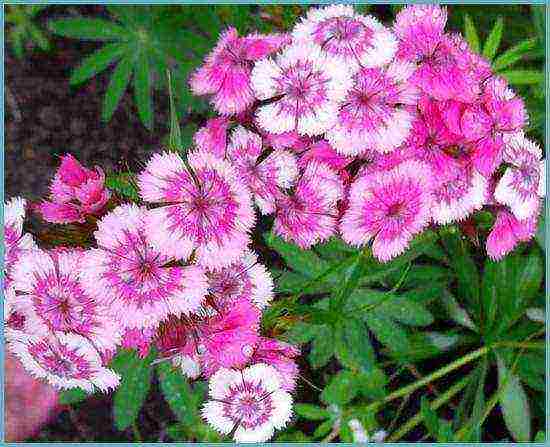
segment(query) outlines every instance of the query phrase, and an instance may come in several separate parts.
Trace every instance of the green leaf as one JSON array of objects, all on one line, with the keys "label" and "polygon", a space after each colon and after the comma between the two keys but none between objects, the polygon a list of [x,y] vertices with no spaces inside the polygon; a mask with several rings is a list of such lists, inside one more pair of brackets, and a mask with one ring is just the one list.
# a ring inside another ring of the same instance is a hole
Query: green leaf
[{"label": "green leaf", "polygon": [[174,151],[183,151],[182,142],[181,131],[177,112],[175,102],[173,90],[172,78],[170,70],[166,70],[169,93],[170,105],[170,127],[169,148]]},{"label": "green leaf", "polygon": [[196,418],[194,401],[191,389],[186,378],[184,377],[179,369],[174,368],[170,362],[162,362],[157,365],[157,370],[161,389],[164,397],[171,409],[178,419],[185,424],[192,424]]},{"label": "green leaf", "polygon": [[358,286],[359,282],[365,271],[366,265],[364,261],[365,257],[364,252],[359,252],[346,274],[343,283],[340,288],[333,293],[330,298],[330,309],[332,313],[339,312],[345,305],[346,301]]},{"label": "green leaf", "polygon": [[331,420],[327,420],[318,426],[315,430],[313,434],[314,439],[315,438],[320,438],[325,436],[332,430],[334,423],[335,422]]},{"label": "green leaf", "polygon": [[[484,388],[487,377],[488,369],[488,362],[486,356],[476,370],[477,374],[478,382],[477,390],[472,411],[472,418],[471,416],[472,423],[479,421],[482,419],[485,406],[485,397]],[[475,428],[472,430],[470,442],[481,442],[481,435],[482,425],[475,424]]]},{"label": "green leaf", "polygon": [[474,23],[469,15],[465,13],[464,18],[464,28],[465,38],[472,50],[476,53],[480,53],[480,44],[478,34]]},{"label": "green leaf", "polygon": [[121,375],[121,382],[114,395],[114,403],[113,407],[115,427],[119,430],[124,430],[135,422],[150,389],[152,368],[150,364],[153,357],[153,352],[145,359],[140,359],[136,352],[124,350],[119,352],[112,362],[112,368]]},{"label": "green leaf", "polygon": [[397,321],[410,326],[427,326],[433,323],[434,319],[432,315],[423,305],[410,300],[402,296],[396,296],[391,299],[387,300],[377,307],[377,312]]},{"label": "green leaf", "polygon": [[339,321],[336,327],[334,336],[335,340],[335,351],[337,359],[346,367],[363,372],[371,371],[375,363],[375,355],[369,339],[369,335],[364,323],[357,319],[353,318],[346,318]]},{"label": "green leaf", "polygon": [[369,329],[381,343],[387,347],[393,352],[404,352],[410,350],[411,346],[406,332],[395,321],[383,314],[373,311],[375,312],[370,312],[365,316],[365,320]]},{"label": "green leaf", "polygon": [[115,42],[107,44],[84,59],[78,67],[73,70],[70,79],[70,84],[75,85],[79,84],[89,79],[109,66],[114,63],[128,50],[128,46],[124,43]]},{"label": "green leaf", "polygon": [[50,43],[47,37],[41,30],[31,23],[29,26],[29,34],[35,44],[43,51],[48,51],[50,48]]},{"label": "green leaf", "polygon": [[316,369],[326,365],[334,353],[335,348],[334,343],[334,339],[331,328],[326,325],[322,326],[317,326],[317,332],[313,340],[311,349],[308,358],[312,368]]},{"label": "green leaf", "polygon": [[537,232],[535,236],[536,240],[538,243],[541,249],[546,253],[545,239],[545,231],[546,211],[546,207],[544,206],[540,215],[539,219]]},{"label": "green leaf", "polygon": [[534,37],[523,41],[512,47],[499,56],[493,61],[492,66],[495,71],[499,71],[509,67],[521,59],[528,54],[531,50],[535,49],[537,45],[537,41]]},{"label": "green leaf", "polygon": [[333,404],[341,406],[351,402],[356,396],[359,390],[357,385],[356,374],[350,371],[344,370],[332,377],[330,381],[321,394],[321,400],[328,404]]},{"label": "green leaf", "polygon": [[439,426],[440,426],[438,417],[436,413],[430,406],[428,399],[424,395],[421,398],[420,414],[422,415],[423,421],[431,436],[435,439],[437,439],[439,431]]},{"label": "green leaf", "polygon": [[536,435],[535,436],[534,442],[544,444],[546,440],[546,436],[544,431],[538,431]]},{"label": "green leaf", "polygon": [[526,258],[523,256],[523,264],[519,273],[518,282],[518,294],[521,300],[525,302],[530,302],[538,293],[542,283],[544,274],[544,259],[539,255],[539,251],[536,249],[530,251]]},{"label": "green leaf", "polygon": [[285,338],[291,343],[302,344],[309,342],[315,338],[319,331],[319,326],[311,324],[306,323],[298,322],[285,334]]},{"label": "green leaf", "polygon": [[520,85],[536,84],[540,84],[544,82],[544,74],[542,71],[532,70],[511,70],[500,72],[500,74],[508,80],[511,84]]},{"label": "green leaf", "polygon": [[116,66],[114,70],[107,88],[103,102],[102,113],[102,120],[107,123],[111,118],[119,103],[129,83],[135,61],[135,55],[133,54],[127,53]]},{"label": "green leaf", "polygon": [[492,61],[496,54],[501,42],[503,33],[504,21],[502,17],[499,17],[495,23],[488,37],[485,42],[483,50],[483,56],[487,58],[490,61]]},{"label": "green leaf", "polygon": [[300,403],[296,403],[293,408],[295,413],[305,419],[310,420],[324,420],[330,417],[331,413],[326,409],[312,404]]},{"label": "green leaf", "polygon": [[64,405],[70,405],[78,403],[83,401],[87,399],[90,395],[83,390],[79,388],[75,388],[67,390],[61,391],[59,394],[59,404]]},{"label": "green leaf", "polygon": [[136,66],[135,66],[134,89],[135,99],[140,119],[147,129],[152,130],[153,122],[151,88],[149,62],[148,56],[145,52],[141,52],[138,57]]},{"label": "green leaf", "polygon": [[135,201],[139,201],[139,196],[136,183],[134,174],[127,172],[125,173],[111,174],[106,177],[105,185],[110,189],[125,197],[129,198]]},{"label": "green leaf", "polygon": [[127,30],[114,22],[101,19],[91,18],[64,18],[50,21],[48,24],[49,28],[53,33],[66,37],[88,40],[127,40],[129,34]]},{"label": "green leaf", "polygon": [[454,297],[449,291],[445,290],[441,298],[442,303],[450,318],[457,323],[471,330],[476,331],[477,329],[467,312],[457,301]]},{"label": "green leaf", "polygon": [[530,410],[527,396],[519,380],[505,365],[503,360],[497,355],[499,390],[500,394],[499,399],[505,423],[508,429],[516,441],[521,442],[529,442],[531,439],[531,429]]}]

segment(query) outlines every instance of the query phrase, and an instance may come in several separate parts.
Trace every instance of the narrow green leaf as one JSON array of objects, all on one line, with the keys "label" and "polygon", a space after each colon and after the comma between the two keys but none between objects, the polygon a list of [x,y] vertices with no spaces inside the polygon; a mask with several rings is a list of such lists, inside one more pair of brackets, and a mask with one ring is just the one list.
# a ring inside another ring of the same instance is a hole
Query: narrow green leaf
[{"label": "narrow green leaf", "polygon": [[152,102],[149,61],[147,54],[145,52],[141,52],[138,57],[136,67],[135,65],[134,88],[135,99],[139,116],[142,122],[147,129],[152,130],[153,122]]},{"label": "narrow green leaf", "polygon": [[472,50],[476,53],[480,53],[480,43],[477,31],[474,23],[469,15],[465,13],[464,18],[464,32],[466,41],[468,42]]},{"label": "narrow green leaf", "polygon": [[353,400],[357,395],[359,390],[357,385],[356,374],[348,370],[344,370],[332,377],[330,381],[321,394],[321,400],[327,404],[344,405]]},{"label": "narrow green leaf", "polygon": [[503,360],[497,355],[499,387],[500,393],[499,400],[506,425],[515,440],[519,442],[529,442],[531,439],[531,423],[529,403],[524,389],[519,380],[506,366]]},{"label": "narrow green leaf", "polygon": [[392,352],[404,352],[410,350],[411,346],[406,331],[393,320],[385,315],[374,311],[367,314],[365,318],[369,330],[373,332],[376,338]]},{"label": "narrow green leaf", "polygon": [[442,299],[442,303],[450,318],[457,323],[461,325],[474,331],[478,330],[477,329],[467,312],[457,301],[451,293],[445,290],[445,292],[441,298]]},{"label": "narrow green leaf", "polygon": [[87,399],[90,395],[83,390],[79,388],[74,388],[69,390],[65,390],[59,393],[59,404],[64,405],[70,405],[78,403],[83,401]]},{"label": "narrow green leaf", "polygon": [[295,413],[305,419],[310,420],[324,420],[330,417],[331,413],[326,409],[312,404],[302,403],[296,403],[293,408]]},{"label": "narrow green leaf", "polygon": [[42,51],[48,51],[50,48],[50,43],[47,37],[38,27],[31,23],[29,26],[29,33],[32,39],[36,44]]},{"label": "narrow green leaf", "polygon": [[358,286],[361,278],[365,272],[366,266],[364,261],[366,256],[364,252],[359,252],[357,256],[355,256],[355,260],[346,273],[343,283],[340,288],[333,293],[330,298],[330,309],[332,313],[339,312],[345,305],[346,301]]},{"label": "narrow green leaf", "polygon": [[504,71],[499,74],[505,77],[511,84],[520,85],[538,84],[544,82],[544,74],[542,71],[532,70],[510,70],[508,71]]},{"label": "narrow green leaf", "polygon": [[110,189],[114,191],[122,196],[129,198],[135,201],[139,201],[139,195],[137,190],[135,176],[131,173],[127,172],[125,173],[111,174],[106,177],[105,185]]},{"label": "narrow green leaf", "polygon": [[335,341],[335,350],[336,356],[343,366],[363,372],[371,371],[375,364],[375,354],[370,342],[368,332],[363,322],[357,319],[352,318],[350,319],[346,318],[338,322],[334,335]]},{"label": "narrow green leaf", "polygon": [[543,208],[539,217],[538,228],[535,237],[541,249],[546,253],[545,238],[545,233],[546,225],[545,227],[546,215],[546,206],[543,206]]},{"label": "narrow green leaf", "polygon": [[111,118],[119,103],[129,83],[135,60],[135,55],[131,54],[126,54],[119,62],[114,70],[107,88],[103,102],[102,113],[102,120],[107,123]]},{"label": "narrow green leaf", "polygon": [[544,259],[539,254],[538,248],[530,251],[528,255],[522,259],[523,262],[519,272],[518,281],[518,295],[525,304],[529,303],[538,293],[542,283],[544,274]]},{"label": "narrow green leaf", "polygon": [[171,410],[178,419],[185,424],[192,424],[196,418],[196,410],[191,389],[187,380],[178,369],[174,368],[172,364],[168,362],[162,362],[157,365],[157,369],[160,385],[164,398],[169,405]]},{"label": "narrow green leaf", "polygon": [[50,21],[48,24],[49,29],[54,33],[66,37],[87,40],[127,40],[128,32],[125,28],[111,21],[94,18],[65,18]]},{"label": "narrow green leaf", "polygon": [[512,47],[500,55],[493,61],[492,66],[495,71],[499,71],[509,67],[521,59],[528,54],[531,50],[535,49],[537,45],[537,41],[534,37],[523,41]]},{"label": "narrow green leaf", "polygon": [[174,151],[179,151],[180,153],[183,149],[182,144],[181,132],[174,96],[174,92],[171,73],[169,69],[166,72],[169,92],[170,106],[170,127],[169,148]]},{"label": "narrow green leaf", "polygon": [[[476,422],[482,419],[485,406],[485,396],[484,389],[488,371],[488,362],[486,356],[481,362],[477,369],[478,379],[478,383],[476,395],[472,411],[472,422]],[[478,424],[471,424],[475,427],[472,432],[470,442],[480,442],[481,438],[482,424],[479,427]]]},{"label": "narrow green leaf", "polygon": [[428,399],[424,396],[422,396],[420,410],[424,423],[430,434],[434,439],[437,439],[439,431],[439,421],[438,417],[436,413],[430,406]]},{"label": "narrow green leaf", "polygon": [[70,79],[70,84],[75,85],[79,84],[91,78],[108,67],[110,65],[116,62],[128,49],[127,44],[115,42],[116,43],[109,43],[104,46],[90,55],[83,59],[79,66],[73,70]]},{"label": "narrow green leaf", "polygon": [[490,61],[492,61],[496,54],[501,42],[502,38],[504,25],[504,21],[502,17],[499,17],[497,20],[485,42],[483,49],[483,56],[487,58]]},{"label": "narrow green leaf", "polygon": [[335,422],[331,420],[327,420],[318,426],[315,430],[313,434],[314,439],[315,438],[320,438],[325,436],[332,430],[334,423]]},{"label": "narrow green leaf", "polygon": [[401,323],[411,326],[427,326],[433,323],[434,319],[431,313],[421,304],[420,304],[401,296],[396,296],[391,299],[384,302],[377,309],[378,312]]}]

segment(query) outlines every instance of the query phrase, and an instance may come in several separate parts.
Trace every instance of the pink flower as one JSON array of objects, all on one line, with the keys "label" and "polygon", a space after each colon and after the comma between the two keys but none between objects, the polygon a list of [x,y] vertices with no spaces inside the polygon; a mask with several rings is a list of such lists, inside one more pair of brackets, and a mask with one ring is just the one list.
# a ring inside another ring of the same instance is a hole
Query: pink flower
[{"label": "pink flower", "polygon": [[104,208],[110,197],[110,193],[105,187],[105,174],[98,166],[93,171],[85,168],[71,155],[65,155],[51,185],[50,201],[45,201],[37,206],[37,210],[41,213],[44,220],[54,223],[84,222],[87,215],[98,213]]},{"label": "pink flower", "polygon": [[292,398],[290,394],[282,389],[281,379],[276,369],[263,363],[259,363],[240,371],[232,369],[221,368],[209,381],[209,393],[210,399],[204,405],[201,411],[203,418],[215,429],[222,434],[227,435],[234,431],[234,439],[236,443],[247,442],[263,442],[269,440],[273,435],[275,429],[282,429],[290,419],[292,412]]},{"label": "pink flower", "polygon": [[326,165],[316,162],[311,162],[306,167],[301,177],[297,182],[294,192],[290,195],[281,195],[278,200],[273,229],[274,233],[304,249],[308,248],[329,238],[336,230],[338,215],[337,203],[343,196],[343,186],[340,177]]},{"label": "pink flower", "polygon": [[544,188],[544,161],[541,161],[542,155],[542,150],[537,144],[527,139],[521,134],[511,139],[504,151],[504,161],[510,164],[496,186],[494,197],[497,202],[508,206],[518,220],[524,220],[538,215]]},{"label": "pink flower", "polygon": [[197,131],[194,136],[194,143],[196,147],[212,153],[221,158],[224,157],[227,144],[227,132],[230,122],[229,118],[223,117],[216,118],[212,118],[207,121],[206,125]]},{"label": "pink flower", "polygon": [[196,312],[201,306],[207,291],[207,281],[203,270],[196,266],[182,266],[175,263],[175,258],[158,250],[151,241],[151,232],[145,227],[149,213],[145,208],[129,204],[119,206],[98,222],[98,229],[95,233],[98,248],[92,248],[84,254],[82,264],[82,280],[86,290],[98,301],[107,305],[118,316],[125,327],[132,328],[151,328],[157,326],[159,322],[170,314],[180,315]]},{"label": "pink flower", "polygon": [[47,326],[37,314],[31,302],[24,296],[17,296],[14,288],[11,284],[4,287],[4,328],[7,344],[15,340],[25,339],[29,336],[44,336],[48,334],[49,330]]},{"label": "pink flower", "polygon": [[12,345],[14,354],[18,357],[27,371],[35,378],[44,379],[50,384],[59,389],[81,388],[91,394],[96,388],[104,392],[114,389],[118,386],[120,378],[115,372],[104,367],[100,355],[86,338],[73,333],[58,333],[39,338],[31,337],[24,340],[15,341]]},{"label": "pink flower", "polygon": [[391,61],[397,49],[397,41],[394,35],[372,16],[364,16],[356,13],[352,5],[331,5],[321,8],[310,8],[305,19],[296,25],[293,32],[293,38],[298,41],[314,44],[326,54],[336,59],[339,64],[343,64],[355,69],[362,67],[379,67]]},{"label": "pink flower", "polygon": [[124,349],[135,349],[138,353],[141,358],[144,358],[148,355],[150,346],[154,337],[156,333],[156,330],[152,328],[129,328],[131,327],[125,329],[122,339],[121,347]]},{"label": "pink flower", "polygon": [[357,178],[351,187],[349,197],[349,206],[341,220],[340,228],[344,241],[357,246],[362,246],[374,239],[372,247],[374,256],[384,263],[404,252],[412,238],[426,227],[430,221],[432,177],[430,170],[425,164],[415,161],[407,161],[390,171],[382,172],[364,173]]},{"label": "pink flower", "polygon": [[300,355],[300,350],[296,347],[287,343],[273,339],[261,337],[250,362],[255,363],[265,363],[274,367],[280,375],[282,383],[281,388],[286,391],[291,392],[296,388],[296,381],[299,373],[299,369],[294,359]]},{"label": "pink flower", "polygon": [[384,152],[389,152],[402,144],[408,136],[414,116],[409,109],[416,104],[418,97],[417,90],[411,85],[407,81],[414,71],[415,65],[403,62],[394,62],[386,68],[362,68],[353,76],[354,84],[339,110],[337,123],[326,134],[326,138],[339,153],[346,155],[363,155],[373,151]]},{"label": "pink flower", "polygon": [[24,253],[19,260],[14,269],[14,287],[19,301],[32,308],[36,314],[51,331],[75,333],[86,338],[99,351],[114,349],[120,342],[120,328],[110,308],[99,301],[85,290],[82,283],[81,261],[83,254],[83,250],[62,250],[49,253],[38,249],[33,249]]},{"label": "pink flower", "polygon": [[188,168],[180,155],[173,153],[154,154],[139,177],[138,182],[141,196],[145,201],[160,203],[164,206],[150,210],[147,221],[148,235],[153,245],[165,255],[184,260],[189,258],[194,249],[197,262],[201,265],[211,268],[220,268],[231,264],[243,254],[249,242],[249,232],[254,225],[255,219],[250,193],[230,163],[203,151],[196,151],[188,154]]},{"label": "pink flower", "polygon": [[255,34],[244,37],[239,37],[236,29],[231,27],[222,34],[215,48],[207,57],[203,66],[194,72],[189,81],[193,93],[197,95],[213,95],[212,102],[213,107],[220,113],[224,115],[236,114],[244,111],[254,103],[254,96],[250,83],[250,75],[253,62],[269,55],[288,43],[288,36],[280,34],[263,35]]},{"label": "pink flower", "polygon": [[31,235],[27,233],[23,234],[23,224],[25,217],[26,200],[19,197],[15,197],[8,201],[4,206],[4,246],[5,250],[4,259],[4,268],[7,281],[11,281],[12,271],[14,265],[24,251],[30,249],[37,247]]},{"label": "pink flower", "polygon": [[531,239],[535,234],[537,230],[537,216],[521,221],[517,219],[514,215],[506,210],[503,209],[498,212],[495,223],[486,241],[486,247],[487,253],[491,259],[498,261],[514,249],[519,242],[525,242]]},{"label": "pink flower", "polygon": [[230,160],[237,172],[238,177],[243,181],[252,193],[256,203],[262,214],[269,214],[275,212],[275,200],[281,189],[290,188],[298,174],[298,169],[294,155],[284,150],[277,150],[264,157],[264,150],[261,136],[240,126],[233,130],[226,152],[226,159]]},{"label": "pink flower", "polygon": [[276,134],[293,131],[303,135],[312,136],[322,134],[336,123],[338,107],[351,86],[351,78],[347,68],[322,52],[320,48],[311,44],[301,43],[288,47],[274,59],[266,58],[256,63],[252,72],[252,86],[257,98],[267,102],[258,108],[256,116],[258,124],[266,131]]},{"label": "pink flower", "polygon": [[300,152],[306,149],[313,143],[313,139],[309,137],[300,135],[297,132],[291,131],[277,134],[266,132],[262,133],[264,139],[265,145],[274,149],[290,149],[296,152]]}]

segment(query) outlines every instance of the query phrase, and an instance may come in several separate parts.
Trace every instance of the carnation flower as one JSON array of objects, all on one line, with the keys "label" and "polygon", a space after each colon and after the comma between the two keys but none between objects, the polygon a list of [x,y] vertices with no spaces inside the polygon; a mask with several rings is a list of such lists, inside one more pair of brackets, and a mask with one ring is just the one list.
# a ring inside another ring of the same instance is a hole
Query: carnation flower
[{"label": "carnation flower", "polygon": [[266,131],[277,134],[294,131],[302,135],[312,136],[321,134],[333,126],[337,119],[338,106],[344,98],[352,83],[347,67],[328,56],[317,46],[305,43],[299,43],[288,47],[274,58],[266,58],[256,63],[252,72],[252,86],[257,98],[267,102],[258,108],[256,117],[259,124]]},{"label": "carnation flower", "polygon": [[298,169],[294,155],[284,150],[276,150],[264,158],[264,150],[262,144],[262,138],[257,134],[240,126],[233,130],[226,152],[226,158],[230,160],[237,173],[252,193],[256,203],[263,215],[275,212],[275,200],[281,189],[290,188],[298,174]]},{"label": "carnation flower", "polygon": [[344,190],[340,177],[325,164],[311,162],[306,167],[301,177],[297,182],[294,192],[290,195],[281,195],[278,200],[273,229],[274,233],[304,249],[308,248],[329,238],[336,230],[338,215],[337,203],[342,197]]},{"label": "carnation flower", "polygon": [[246,300],[253,304],[259,309],[265,308],[273,298],[273,280],[267,269],[263,265],[258,262],[257,255],[252,252],[247,252],[240,260],[227,267],[217,271],[207,271],[207,275],[209,279],[209,293],[212,298],[217,309],[230,309],[234,303],[242,300]]},{"label": "carnation flower", "polygon": [[120,378],[115,372],[104,367],[100,355],[87,339],[74,333],[62,333],[58,332],[49,336],[40,338],[31,337],[13,342],[11,346],[14,353],[21,361],[26,370],[35,378],[44,379],[50,384],[59,389],[81,388],[91,394],[96,388],[104,392],[114,389],[118,386]]},{"label": "carnation flower", "polygon": [[87,291],[99,301],[108,305],[116,315],[119,315],[125,327],[132,328],[153,328],[164,318],[171,314],[192,313],[199,309],[206,294],[207,286],[206,278],[202,268],[195,266],[183,266],[175,264],[176,259],[156,249],[151,241],[151,234],[146,225],[149,212],[145,208],[129,204],[119,206],[98,222],[98,230],[94,233],[98,248],[91,249],[85,253],[82,263],[83,283]]},{"label": "carnation flower", "polygon": [[4,328],[6,340],[8,344],[12,341],[20,339],[24,339],[30,336],[43,336],[48,334],[48,328],[36,313],[31,303],[25,297],[17,296],[13,285],[7,285],[4,289]]},{"label": "carnation flower", "polygon": [[344,156],[340,154],[325,140],[321,140],[311,145],[306,151],[301,154],[298,163],[300,168],[304,168],[312,161],[325,164],[329,166],[333,171],[341,173],[345,168],[345,167],[354,160],[350,157]]},{"label": "carnation flower", "polygon": [[148,235],[153,245],[165,255],[186,260],[195,248],[196,261],[207,268],[221,268],[230,264],[240,258],[249,243],[249,232],[254,225],[255,219],[250,193],[228,161],[224,161],[204,151],[196,151],[188,154],[188,166],[178,154],[172,153],[157,154],[152,157],[138,179],[140,194],[144,201],[160,203],[164,205],[149,212],[147,220]]},{"label": "carnation flower", "polygon": [[71,155],[64,155],[61,160],[61,164],[55,175],[51,188],[50,201],[45,201],[37,206],[37,210],[41,213],[43,219],[49,222],[64,224],[74,222],[84,222],[87,215],[98,213],[104,208],[110,197],[110,192],[104,187],[105,175],[102,169],[96,166],[94,170],[85,168]]},{"label": "carnation flower", "polygon": [[407,161],[391,170],[384,172],[365,172],[357,178],[350,188],[349,206],[341,220],[340,229],[344,240],[352,245],[361,246],[374,239],[372,248],[374,256],[382,262],[386,262],[404,252],[412,238],[426,227],[430,220],[430,214],[432,202],[431,189],[431,172],[425,164],[415,161]]},{"label": "carnation flower", "polygon": [[377,20],[371,16],[366,16],[356,13],[352,5],[332,5],[322,8],[310,8],[305,18],[294,27],[293,38],[297,41],[301,41],[315,44],[324,53],[336,59],[339,63],[353,68],[366,67],[378,67],[390,62],[397,49],[397,41],[394,35]]},{"label": "carnation flower", "polygon": [[208,120],[205,126],[195,133],[193,140],[196,147],[212,153],[221,158],[225,157],[225,153],[227,144],[227,132],[230,122],[229,118],[223,117],[216,118],[213,118]]},{"label": "carnation flower", "polygon": [[71,332],[87,338],[97,350],[104,351],[115,348],[120,342],[120,328],[114,317],[112,310],[99,301],[84,289],[82,281],[81,262],[83,255],[83,250],[60,250],[49,253],[39,249],[32,249],[24,253],[20,258],[14,269],[14,279],[13,284],[19,300],[27,306],[32,307],[34,311],[51,331],[62,332]]},{"label": "carnation flower", "polygon": [[204,419],[220,433],[226,435],[234,431],[234,442],[264,442],[272,437],[276,429],[282,429],[290,419],[292,412],[292,398],[290,394],[282,389],[281,379],[275,368],[262,363],[258,363],[241,371],[222,368],[209,380],[209,393],[210,399],[203,407],[201,412]]},{"label": "carnation flower", "polygon": [[301,135],[294,131],[285,132],[278,134],[263,131],[262,134],[265,145],[274,149],[289,149],[295,152],[301,152],[309,147],[313,142],[313,138],[307,136]]},{"label": "carnation flower", "polygon": [[265,363],[274,367],[280,375],[281,379],[281,388],[286,391],[291,392],[296,388],[296,382],[299,372],[298,367],[294,359],[300,355],[300,350],[296,347],[287,343],[273,339],[261,337],[256,347],[251,359],[251,363]]},{"label": "carnation flower", "polygon": [[525,242],[531,239],[535,234],[537,230],[537,216],[526,219],[522,221],[518,220],[514,215],[505,209],[502,209],[498,212],[496,220],[486,242],[486,247],[487,253],[491,259],[497,261],[501,260],[505,256],[514,249],[519,242]]},{"label": "carnation flower", "polygon": [[204,64],[191,75],[190,82],[191,89],[195,95],[212,95],[212,105],[218,112],[225,115],[236,114],[242,112],[252,105],[254,101],[254,96],[250,83],[250,75],[253,62],[259,60],[276,51],[289,41],[288,36],[281,34],[262,35],[254,34],[243,37],[239,37],[236,29],[231,27],[222,33],[216,46],[206,59]]},{"label": "carnation flower", "polygon": [[544,188],[544,179],[543,174],[545,166],[542,159],[542,150],[537,144],[527,139],[522,134],[511,140],[504,151],[504,161],[510,164],[497,184],[494,194],[495,200],[499,203],[507,205],[518,220],[523,220],[536,216],[539,210]]},{"label": "carnation flower", "polygon": [[394,62],[386,68],[362,68],[353,77],[354,83],[338,113],[338,119],[335,125],[326,134],[326,138],[338,152],[347,155],[363,155],[372,151],[389,152],[402,144],[408,136],[414,116],[407,106],[415,106],[418,99],[417,90],[407,81],[415,69],[415,65],[404,62]]},{"label": "carnation flower", "polygon": [[27,233],[23,234],[23,224],[25,217],[26,200],[19,197],[15,197],[8,201],[4,206],[4,247],[5,251],[4,258],[4,268],[7,280],[10,281],[12,270],[14,265],[21,255],[24,250],[32,249],[36,247],[35,243],[31,235]]},{"label": "carnation flower", "polygon": [[143,328],[127,327],[123,333],[121,347],[124,349],[135,349],[140,357],[144,358],[148,355],[151,343],[157,331],[153,328]]}]

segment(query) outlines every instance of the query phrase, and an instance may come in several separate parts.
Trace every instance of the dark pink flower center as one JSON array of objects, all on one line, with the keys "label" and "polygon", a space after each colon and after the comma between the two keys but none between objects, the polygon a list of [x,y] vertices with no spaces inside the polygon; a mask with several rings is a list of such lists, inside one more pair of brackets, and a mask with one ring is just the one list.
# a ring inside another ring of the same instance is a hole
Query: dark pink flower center
[{"label": "dark pink flower center", "polygon": [[230,419],[235,423],[246,429],[253,429],[267,422],[271,416],[273,411],[273,404],[270,394],[263,388],[261,384],[255,384],[244,380],[242,382],[231,387],[228,394],[224,400],[224,415]]},{"label": "dark pink flower center", "polygon": [[13,311],[9,317],[6,323],[7,324],[9,328],[16,330],[22,330],[24,327],[26,319],[26,317],[22,314],[16,311]]},{"label": "dark pink flower center", "polygon": [[360,21],[353,18],[342,16],[344,17],[337,17],[329,18],[319,23],[312,33],[314,41],[330,54],[347,57],[354,57],[360,54],[372,46],[373,31]]}]

